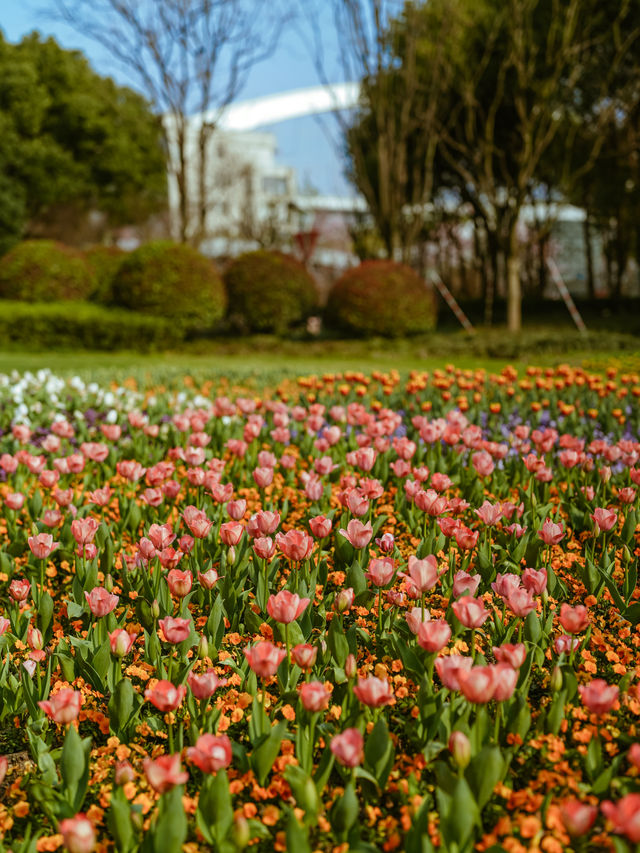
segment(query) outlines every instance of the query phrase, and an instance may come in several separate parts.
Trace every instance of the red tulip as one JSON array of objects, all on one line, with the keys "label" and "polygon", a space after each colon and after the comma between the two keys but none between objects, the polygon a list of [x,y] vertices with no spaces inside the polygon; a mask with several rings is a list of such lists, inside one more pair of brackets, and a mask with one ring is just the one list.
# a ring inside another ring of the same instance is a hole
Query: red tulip
[{"label": "red tulip", "polygon": [[462,524],[459,524],[453,532],[454,537],[457,545],[461,550],[471,550],[476,546],[479,535],[479,531],[474,531]]}]

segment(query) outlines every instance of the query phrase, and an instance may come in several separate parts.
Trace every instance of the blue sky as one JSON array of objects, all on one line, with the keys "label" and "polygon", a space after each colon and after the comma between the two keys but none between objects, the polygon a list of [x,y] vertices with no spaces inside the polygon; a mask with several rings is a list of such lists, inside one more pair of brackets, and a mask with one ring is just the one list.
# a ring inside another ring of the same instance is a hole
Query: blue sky
[{"label": "blue sky", "polygon": [[[267,128],[277,136],[280,162],[297,168],[299,186],[309,182],[322,193],[353,194],[353,190],[342,176],[343,166],[336,147],[339,143],[335,122],[329,117],[308,117],[284,122]],[[69,27],[45,17],[39,10],[44,5],[42,0],[0,0],[0,27],[8,41],[19,41],[21,37],[34,30],[54,37],[64,47],[82,50],[98,73],[110,75],[121,84],[135,87],[133,79],[122,69],[117,66],[105,50]],[[257,97],[317,84],[318,80],[312,61],[300,37],[292,28],[285,31],[276,51],[271,57],[253,68],[239,99]]]}]

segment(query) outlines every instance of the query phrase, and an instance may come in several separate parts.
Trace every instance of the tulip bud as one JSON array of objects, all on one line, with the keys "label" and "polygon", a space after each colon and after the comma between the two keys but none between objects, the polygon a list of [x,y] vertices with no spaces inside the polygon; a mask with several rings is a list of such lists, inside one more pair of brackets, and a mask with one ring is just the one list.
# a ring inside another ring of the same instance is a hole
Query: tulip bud
[{"label": "tulip bud", "polygon": [[151,606],[151,613],[154,620],[156,620],[159,618],[160,612],[159,604],[156,598],[154,600]]},{"label": "tulip bud", "polygon": [[563,684],[563,679],[562,672],[559,666],[555,666],[550,679],[550,689],[555,692],[559,692],[562,688]]},{"label": "tulip bud", "polygon": [[353,588],[341,589],[336,595],[333,606],[335,611],[341,614],[342,613],[350,609],[354,601],[354,592]]},{"label": "tulip bud", "polygon": [[349,654],[346,659],[344,669],[346,675],[348,679],[352,678],[356,675],[357,669],[355,656],[353,654]]},{"label": "tulip bud", "polygon": [[199,642],[198,647],[198,659],[202,660],[209,657],[209,647],[207,639],[205,635],[202,635]]},{"label": "tulip bud", "polygon": [[114,583],[112,575],[108,572],[104,581],[104,588],[110,593],[113,591]]},{"label": "tulip bud", "polygon": [[227,554],[227,565],[232,567],[235,562],[236,558],[236,551],[234,546],[229,546]]},{"label": "tulip bud", "polygon": [[449,739],[448,748],[456,764],[462,771],[468,766],[471,756],[471,749],[468,737],[461,731],[453,731]]},{"label": "tulip bud", "polygon": [[38,628],[34,628],[30,627],[28,631],[28,636],[27,640],[29,647],[33,650],[42,650],[44,645],[42,633]]},{"label": "tulip bud", "polygon": [[235,844],[238,849],[243,850],[248,844],[251,837],[251,833],[247,819],[243,816],[239,816],[234,820],[233,835]]},{"label": "tulip bud", "polygon": [[624,562],[628,563],[631,561],[632,557],[631,558],[631,553],[627,545],[625,543],[622,550],[622,554]]}]

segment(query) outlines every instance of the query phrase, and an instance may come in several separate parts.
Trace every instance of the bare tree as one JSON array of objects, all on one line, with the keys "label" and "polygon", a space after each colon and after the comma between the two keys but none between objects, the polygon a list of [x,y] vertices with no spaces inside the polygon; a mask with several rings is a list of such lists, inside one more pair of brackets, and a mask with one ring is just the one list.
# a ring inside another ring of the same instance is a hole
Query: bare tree
[{"label": "bare tree", "polygon": [[225,109],[240,92],[252,67],[273,52],[285,21],[274,0],[109,0],[50,0],[48,12],[107,49],[114,59],[133,74],[138,85],[164,117],[168,171],[176,190],[177,239],[199,245],[205,234],[209,202],[207,180],[209,168],[211,138]]},{"label": "bare tree", "polygon": [[[450,73],[445,46],[455,19],[426,15],[419,5],[393,0],[332,0],[321,5],[305,4],[307,18],[310,22],[308,44],[320,79],[327,84],[332,71],[326,43],[322,37],[331,16],[334,36],[339,44],[336,72],[346,81],[361,81],[360,108],[355,116],[336,112],[348,156],[350,177],[366,199],[389,256],[401,253],[406,260],[423,225],[424,207],[430,201],[433,185],[433,161],[438,139],[435,117],[442,105],[441,97],[447,89]],[[429,27],[438,27],[438,38],[427,44],[424,37]],[[428,62],[429,74],[423,73]]]}]

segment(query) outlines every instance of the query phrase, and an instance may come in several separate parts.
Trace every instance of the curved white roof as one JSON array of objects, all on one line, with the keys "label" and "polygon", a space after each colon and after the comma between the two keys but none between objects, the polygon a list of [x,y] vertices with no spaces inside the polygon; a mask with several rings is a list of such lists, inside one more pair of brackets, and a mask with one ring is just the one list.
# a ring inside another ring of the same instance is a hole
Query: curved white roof
[{"label": "curved white roof", "polygon": [[[352,82],[305,88],[230,104],[223,112],[217,125],[222,129],[233,131],[248,131],[294,118],[352,108],[357,106],[361,84]],[[211,118],[217,118],[217,113],[212,113]],[[194,116],[196,123],[201,116]]]}]

